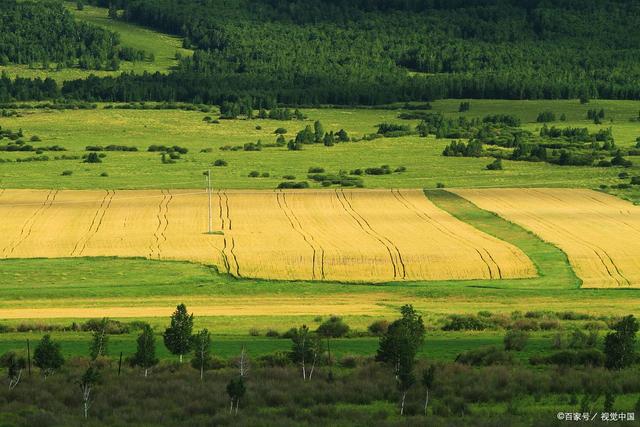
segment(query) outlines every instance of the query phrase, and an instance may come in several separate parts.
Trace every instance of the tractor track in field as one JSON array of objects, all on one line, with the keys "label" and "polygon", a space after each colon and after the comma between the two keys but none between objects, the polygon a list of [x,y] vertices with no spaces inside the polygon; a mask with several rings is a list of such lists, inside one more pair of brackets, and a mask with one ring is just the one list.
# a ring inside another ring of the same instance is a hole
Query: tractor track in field
[{"label": "tractor track in field", "polygon": [[308,240],[304,232],[296,226],[290,214],[287,210],[285,206],[285,202],[281,201],[281,195],[284,199],[284,195],[282,191],[276,191],[276,200],[279,207],[287,219],[292,229],[303,238],[304,241],[307,245],[312,251],[312,276],[311,280],[316,280],[316,262],[317,254],[315,246]]},{"label": "tractor track in field", "polygon": [[[238,258],[236,252],[236,245],[235,238],[232,236],[229,237],[230,242],[230,246],[228,245],[226,236],[225,234],[224,243],[224,249],[228,248],[232,258],[235,265],[235,269],[234,267],[236,277],[242,277],[239,263]],[[227,230],[232,231],[232,221],[230,211],[229,199],[228,195],[225,191],[221,191],[219,194],[224,201],[224,209],[220,209],[224,216],[222,217],[226,219]],[[229,262],[228,258],[225,254],[226,262],[228,270],[231,271],[232,266]],[[225,223],[223,220],[223,233],[225,230],[224,225]]]},{"label": "tractor track in field", "polygon": [[345,191],[336,189],[336,195],[338,200],[344,210],[358,225],[363,231],[383,245],[389,254],[393,269],[393,273],[394,279],[401,278],[406,280],[406,268],[400,252],[396,245],[390,240],[372,228],[368,221],[354,209],[351,203],[346,196]]},{"label": "tractor track in field", "polygon": [[22,225],[19,237],[11,244],[3,250],[3,256],[8,257],[12,255],[15,250],[31,236],[37,217],[44,213],[53,203],[59,192],[59,190],[50,190],[47,195],[45,200]]},{"label": "tractor track in field", "polygon": [[91,223],[86,233],[76,244],[71,252],[71,256],[82,256],[89,242],[99,231],[106,213],[110,206],[115,194],[115,190],[106,190],[106,193],[94,215]]},{"label": "tractor track in field", "polygon": [[[223,263],[227,273],[231,275],[231,270],[229,261],[228,257],[226,253],[228,244],[226,234],[223,237],[223,247],[220,251],[223,259]],[[219,189],[216,193],[218,200],[219,211],[218,213],[219,219],[221,223],[221,229],[224,233],[226,231],[225,224],[226,224],[225,219],[223,212],[223,202],[221,192]]]},{"label": "tractor track in field", "polygon": [[[319,266],[319,276],[323,281],[325,278],[325,250],[316,240],[313,235],[305,230],[295,212],[289,205],[286,198],[286,194],[284,192],[280,192],[285,210],[285,214],[293,228],[298,232],[313,250],[313,257],[312,261],[313,275],[314,280],[317,276],[316,271],[316,266]],[[294,226],[294,222],[298,227]],[[280,206],[281,210],[284,207]]]},{"label": "tractor track in field", "polygon": [[[445,226],[441,225],[429,215],[418,208],[397,189],[392,189],[391,191],[395,198],[408,209],[414,212],[417,216],[431,224],[435,228],[444,234],[456,240],[465,246],[475,251],[487,268],[490,280],[496,278],[490,263],[483,255],[481,251],[465,239],[457,235]],[[497,270],[498,274],[498,278],[503,279],[501,268],[487,249],[481,246],[482,251],[487,255]]]},{"label": "tractor track in field", "polygon": [[158,211],[156,216],[157,220],[157,225],[153,235],[153,241],[149,248],[149,258],[151,259],[155,258],[160,259],[162,254],[161,247],[163,243],[167,241],[166,234],[169,225],[168,216],[168,212],[169,204],[173,198],[169,190],[160,190],[161,192],[162,198],[158,206]]}]

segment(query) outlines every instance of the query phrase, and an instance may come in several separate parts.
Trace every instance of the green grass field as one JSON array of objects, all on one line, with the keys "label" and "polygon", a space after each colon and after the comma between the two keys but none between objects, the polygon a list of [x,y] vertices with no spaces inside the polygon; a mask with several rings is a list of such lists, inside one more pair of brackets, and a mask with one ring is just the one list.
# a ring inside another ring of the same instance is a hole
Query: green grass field
[{"label": "green grass field", "polygon": [[[177,111],[101,109],[94,110],[24,111],[22,117],[0,118],[0,126],[11,129],[23,128],[27,138],[36,134],[42,139],[41,146],[59,144],[69,150],[63,154],[81,156],[86,146],[113,144],[135,146],[141,151],[134,153],[108,153],[102,164],[86,165],[77,160],[0,164],[0,185],[6,188],[71,188],[78,189],[101,188],[193,188],[202,186],[202,171],[212,169],[214,188],[275,188],[286,174],[304,181],[309,167],[320,166],[331,172],[389,164],[393,168],[405,165],[407,172],[381,176],[364,176],[365,188],[434,188],[438,182],[450,187],[575,187],[598,188],[600,184],[617,185],[620,168],[564,167],[541,163],[505,161],[503,171],[488,171],[484,168],[492,160],[488,158],[446,158],[440,154],[450,140],[413,137],[390,138],[338,144],[333,147],[320,145],[305,146],[303,151],[293,152],[283,148],[266,148],[259,152],[221,151],[220,147],[255,142],[274,143],[276,127],[286,127],[288,139],[305,126],[319,119],[327,130],[345,129],[353,138],[376,132],[376,125],[382,122],[406,122],[396,118],[400,111],[367,109],[307,109],[308,121],[238,120],[221,120],[219,124],[208,124],[202,120],[208,113]],[[469,117],[483,117],[491,112],[517,114],[531,131],[541,127],[534,121],[538,112],[549,109],[567,115],[568,120],[554,125],[587,127],[593,131],[599,127],[612,126],[617,145],[631,147],[640,133],[640,123],[628,120],[637,114],[639,102],[601,101],[582,106],[576,101],[472,101],[471,111],[465,114]],[[159,154],[145,152],[151,144],[186,146],[190,152],[175,164],[162,164]],[[612,122],[597,127],[585,119],[588,108],[604,108]],[[457,100],[434,102],[434,110],[457,118]],[[619,195],[638,201],[639,189],[615,190]],[[13,159],[28,157],[33,153],[0,153],[0,158]],[[634,158],[636,166],[624,171],[632,175],[640,175],[640,159]],[[249,178],[250,171],[269,172],[270,178]],[[226,159],[228,167],[211,167],[216,159]],[[64,170],[71,170],[74,175],[61,177]],[[51,158],[63,153],[48,153]],[[99,176],[106,171],[109,177]]]},{"label": "green grass field", "polygon": [[168,72],[177,65],[176,53],[186,56],[191,55],[193,51],[182,48],[182,39],[121,21],[115,21],[108,18],[108,9],[85,5],[82,11],[77,10],[75,2],[66,2],[66,6],[76,19],[118,33],[120,37],[120,42],[122,46],[146,51],[147,55],[154,54],[154,61],[122,62],[118,71],[93,70],[83,70],[79,68],[68,68],[57,71],[54,64],[47,70],[43,69],[41,64],[35,64],[31,67],[24,65],[16,65],[0,66],[0,73],[5,72],[11,77],[40,78],[50,77],[59,82],[70,80],[85,78],[92,74],[98,76],[114,76],[126,72],[143,73]]}]

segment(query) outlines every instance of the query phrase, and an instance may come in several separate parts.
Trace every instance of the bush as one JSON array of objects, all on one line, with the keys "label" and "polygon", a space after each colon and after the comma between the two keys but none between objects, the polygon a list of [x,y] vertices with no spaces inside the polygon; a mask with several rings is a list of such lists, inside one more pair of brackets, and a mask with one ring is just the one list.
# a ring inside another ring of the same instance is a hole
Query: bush
[{"label": "bush", "polygon": [[384,335],[387,331],[389,326],[389,322],[386,320],[377,320],[373,322],[367,328],[370,333],[375,336],[380,336]]},{"label": "bush", "polygon": [[251,327],[249,331],[249,335],[255,337],[260,336],[260,332],[259,331],[256,327]]},{"label": "bush", "polygon": [[283,135],[288,133],[288,130],[284,128],[280,127],[274,131],[274,133],[279,135]]},{"label": "bush", "polygon": [[308,169],[308,173],[313,174],[320,174],[325,173],[325,169],[321,167],[311,167]]},{"label": "bush", "polygon": [[70,170],[66,170],[61,173],[62,176],[71,176],[73,173],[74,172]]},{"label": "bush", "polygon": [[475,330],[485,330],[489,325],[484,321],[472,315],[451,315],[448,321],[442,328],[442,330],[447,331]]},{"label": "bush", "polygon": [[514,330],[523,331],[534,331],[539,329],[538,322],[532,319],[523,318],[525,319],[519,319],[511,324],[510,329]]},{"label": "bush", "polygon": [[445,188],[445,184],[443,183],[437,183],[436,186],[437,188],[441,189]]},{"label": "bush", "polygon": [[228,165],[228,162],[225,160],[221,159],[217,159],[213,164],[214,166],[219,167],[223,167]]},{"label": "bush", "polygon": [[482,347],[461,353],[456,357],[455,361],[458,363],[476,366],[506,365],[514,363],[513,354],[500,349],[494,346],[490,346],[486,347]]},{"label": "bush", "polygon": [[86,157],[84,161],[86,163],[101,163],[102,161],[100,156],[95,152],[90,152]]},{"label": "bush", "polygon": [[272,329],[268,329],[266,333],[265,334],[266,337],[274,338],[278,338],[280,335],[278,331]]},{"label": "bush", "polygon": [[31,142],[40,142],[41,140],[42,139],[38,136],[37,135],[33,135],[30,139]]},{"label": "bush", "polygon": [[503,170],[502,161],[500,158],[497,158],[491,163],[486,166],[486,169],[489,170]]},{"label": "bush", "polygon": [[248,175],[248,177],[253,178],[259,177],[260,176],[260,172],[256,171],[251,171]]},{"label": "bush", "polygon": [[546,111],[539,113],[536,120],[539,123],[545,123],[552,122],[556,120],[556,117],[554,113],[550,111]]},{"label": "bush", "polygon": [[530,363],[534,365],[549,364],[568,367],[575,366],[581,366],[600,367],[604,366],[605,356],[602,352],[596,349],[589,349],[585,350],[580,350],[576,351],[572,350],[565,350],[554,353],[548,356],[539,356],[530,358]]},{"label": "bush", "polygon": [[110,175],[106,172],[103,172],[99,175],[102,177],[107,177]]},{"label": "bush", "polygon": [[558,320],[552,319],[546,319],[548,320],[544,320],[539,323],[539,326],[541,330],[548,330],[559,329],[560,327],[560,323]]},{"label": "bush", "polygon": [[284,175],[282,178],[286,180],[295,180],[296,178],[295,176],[291,175]]},{"label": "bush", "polygon": [[349,332],[350,328],[341,318],[336,316],[332,316],[318,327],[316,332],[321,335],[326,337],[330,337],[337,338],[345,336]]},{"label": "bush", "polygon": [[282,182],[278,185],[277,189],[304,189],[309,188],[309,186],[308,182],[304,181],[300,182],[294,182],[288,181],[286,182]]},{"label": "bush", "polygon": [[504,346],[506,351],[522,351],[526,346],[529,336],[527,332],[518,330],[511,330],[507,332],[504,338]]}]

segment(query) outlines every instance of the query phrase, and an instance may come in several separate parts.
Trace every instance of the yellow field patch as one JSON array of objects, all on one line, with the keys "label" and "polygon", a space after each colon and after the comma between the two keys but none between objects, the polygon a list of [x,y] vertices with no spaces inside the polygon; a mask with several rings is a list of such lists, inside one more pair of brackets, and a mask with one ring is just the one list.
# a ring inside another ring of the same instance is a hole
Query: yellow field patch
[{"label": "yellow field patch", "polygon": [[506,219],[527,228],[545,240],[554,244],[565,252],[576,273],[583,281],[583,287],[595,288],[618,287],[640,287],[640,207],[607,194],[583,189],[477,189],[451,190],[481,208],[494,212]]},{"label": "yellow field patch", "polygon": [[208,198],[206,192],[195,190],[86,191],[64,190],[6,190],[0,196],[0,258],[13,258],[103,256],[141,257],[163,260],[184,260],[216,265],[222,271],[237,276],[269,279],[368,282],[518,278],[535,276],[535,269],[530,260],[517,248],[483,233],[451,216],[431,203],[420,190],[255,191],[216,191],[212,196],[212,225],[217,234],[208,234]]}]

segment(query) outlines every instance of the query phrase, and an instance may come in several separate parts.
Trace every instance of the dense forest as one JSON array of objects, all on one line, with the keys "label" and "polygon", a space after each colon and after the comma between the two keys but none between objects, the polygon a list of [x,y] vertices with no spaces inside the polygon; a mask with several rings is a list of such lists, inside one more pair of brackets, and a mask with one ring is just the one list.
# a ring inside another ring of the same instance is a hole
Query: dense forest
[{"label": "dense forest", "polygon": [[[429,0],[384,1],[308,0],[119,0],[112,4],[119,7],[118,18],[184,37],[184,46],[197,50],[192,57],[181,58],[179,68],[170,75],[125,76],[69,82],[60,90],[65,97],[112,101],[177,101],[215,103],[251,96],[257,105],[276,102],[290,104],[380,104],[397,101],[455,98],[550,99],[587,97],[622,99],[640,99],[638,56],[640,52],[640,1],[510,0],[445,1]],[[110,0],[93,0],[94,5],[109,6]]]},{"label": "dense forest", "polygon": [[76,21],[60,2],[22,2],[18,3],[14,0],[0,2],[0,9],[0,65],[6,65],[10,63],[37,65],[47,68],[51,65],[61,68],[79,67],[85,69],[118,69],[119,57],[117,46],[119,42],[118,35],[97,27]]}]

